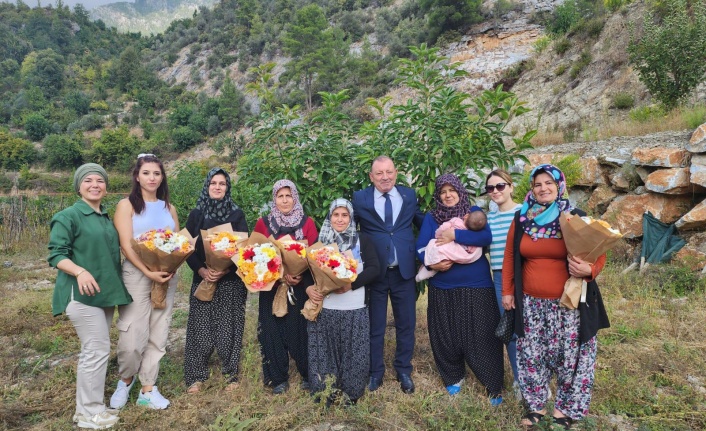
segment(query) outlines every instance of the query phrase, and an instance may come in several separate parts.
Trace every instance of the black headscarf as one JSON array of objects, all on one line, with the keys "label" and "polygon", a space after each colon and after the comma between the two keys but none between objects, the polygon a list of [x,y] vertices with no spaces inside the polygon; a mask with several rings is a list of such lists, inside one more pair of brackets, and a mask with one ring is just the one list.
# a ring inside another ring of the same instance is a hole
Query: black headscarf
[{"label": "black headscarf", "polygon": [[[212,168],[207,175],[201,194],[198,199],[195,207],[202,212],[204,219],[209,220],[213,220],[226,223],[231,213],[240,208],[232,201],[231,194],[231,182],[230,177],[224,169],[220,168]],[[226,180],[227,188],[223,199],[218,200],[210,198],[209,191],[209,186],[214,176],[219,174],[224,175]]]}]

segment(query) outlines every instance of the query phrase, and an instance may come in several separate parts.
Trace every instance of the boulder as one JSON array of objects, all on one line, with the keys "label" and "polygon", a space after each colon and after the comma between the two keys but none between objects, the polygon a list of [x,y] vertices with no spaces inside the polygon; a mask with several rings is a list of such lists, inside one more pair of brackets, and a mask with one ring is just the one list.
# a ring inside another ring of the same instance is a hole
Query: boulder
[{"label": "boulder", "polygon": [[525,166],[525,170],[530,170],[539,165],[544,164],[551,164],[553,159],[555,155],[553,154],[548,154],[532,154],[528,156],[529,165]]},{"label": "boulder", "polygon": [[577,178],[576,185],[591,186],[603,185],[605,182],[598,158],[594,157],[583,157],[578,160],[581,170],[580,178]]},{"label": "boulder", "polygon": [[693,153],[702,153],[706,152],[706,123],[699,126],[693,133],[686,147],[687,150]]},{"label": "boulder", "polygon": [[659,169],[650,174],[645,181],[645,186],[648,190],[659,193],[670,194],[682,194],[689,193],[692,188],[690,181],[689,167],[685,168]]},{"label": "boulder", "polygon": [[690,156],[689,152],[682,148],[661,147],[649,148],[641,148],[639,147],[634,149],[632,154],[631,163],[635,165],[662,167],[684,167],[688,165]]},{"label": "boulder", "polygon": [[636,166],[635,171],[643,183],[644,183],[651,172],[651,170],[641,166]]},{"label": "boulder", "polygon": [[608,154],[603,154],[600,158],[601,161],[606,163],[611,164],[623,165],[631,160],[632,148],[625,147],[621,147],[616,149],[614,148],[610,149],[613,150]]},{"label": "boulder", "polygon": [[640,195],[627,195],[616,197],[610,204],[601,218],[605,220],[620,231],[626,238],[633,238],[642,236],[642,217],[644,212],[649,211],[658,219],[666,223],[673,223],[689,210],[692,200],[687,196],[676,196],[653,193],[647,193]]},{"label": "boulder", "polygon": [[696,184],[702,186],[706,186],[706,155],[696,154],[691,156],[690,175],[690,180],[692,184]]},{"label": "boulder", "polygon": [[590,198],[591,193],[590,189],[579,187],[571,187],[568,192],[569,194],[569,200],[571,204],[577,207],[582,209],[586,208],[588,199]]},{"label": "boulder", "polygon": [[706,264],[706,253],[700,251],[694,248],[687,244],[681,249],[673,255],[673,260],[679,262],[693,271],[701,271]]},{"label": "boulder", "polygon": [[628,191],[635,187],[640,186],[643,182],[636,169],[635,168],[629,169],[625,167],[633,165],[625,165],[621,168],[616,170],[609,177],[612,187],[621,191]]},{"label": "boulder", "polygon": [[679,230],[692,230],[706,228],[706,199],[698,204],[680,218],[675,224]]},{"label": "boulder", "polygon": [[617,197],[617,193],[614,192],[610,187],[604,186],[600,186],[594,190],[587,202],[587,206],[590,211],[594,213],[600,214],[604,213],[611,202]]}]

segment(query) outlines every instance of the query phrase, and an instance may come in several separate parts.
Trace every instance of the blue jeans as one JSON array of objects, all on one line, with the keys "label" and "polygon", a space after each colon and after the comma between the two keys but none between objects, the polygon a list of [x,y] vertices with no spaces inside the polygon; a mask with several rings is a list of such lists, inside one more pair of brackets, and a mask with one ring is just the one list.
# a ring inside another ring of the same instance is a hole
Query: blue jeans
[{"label": "blue jeans", "polygon": [[[496,296],[497,301],[501,316],[506,312],[502,306],[502,270],[493,270],[493,280],[495,288]],[[506,348],[513,374],[513,378],[516,383],[517,379],[517,364],[516,335],[511,342],[506,345]]]}]

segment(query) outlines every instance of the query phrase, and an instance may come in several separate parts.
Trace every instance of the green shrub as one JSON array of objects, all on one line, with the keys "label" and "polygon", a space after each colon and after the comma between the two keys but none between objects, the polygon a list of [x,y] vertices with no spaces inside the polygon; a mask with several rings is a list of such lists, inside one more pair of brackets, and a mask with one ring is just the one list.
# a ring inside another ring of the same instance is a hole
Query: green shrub
[{"label": "green shrub", "polygon": [[18,170],[21,166],[31,164],[37,159],[38,155],[37,151],[32,143],[24,139],[17,138],[4,131],[0,131],[0,163],[3,168],[11,170]]},{"label": "green shrub", "polygon": [[4,193],[8,193],[12,190],[13,184],[13,180],[7,175],[8,174],[4,172],[0,174],[0,192]]},{"label": "green shrub", "polygon": [[533,48],[535,52],[540,53],[541,53],[548,47],[551,42],[551,38],[547,36],[543,36],[539,38],[533,43]]},{"label": "green shrub", "polygon": [[200,160],[199,162],[180,162],[175,165],[169,177],[170,201],[176,207],[179,218],[184,224],[188,217],[189,212],[194,208],[197,200],[202,189],[206,175],[210,168]]},{"label": "green shrub", "polygon": [[581,53],[579,60],[575,62],[571,68],[569,76],[573,79],[576,79],[584,68],[589,65],[592,60],[592,57],[589,51],[585,50]]},{"label": "green shrub", "polygon": [[25,118],[24,127],[28,137],[34,141],[39,141],[43,139],[51,130],[51,126],[48,120],[42,115],[38,113],[31,113]]},{"label": "green shrub", "polygon": [[633,120],[639,122],[645,122],[650,121],[658,117],[662,117],[666,114],[664,110],[661,106],[653,105],[639,107],[632,109],[629,113],[629,117]]},{"label": "green shrub", "polygon": [[666,0],[666,15],[661,20],[652,13],[645,17],[642,34],[637,37],[633,34],[628,47],[629,61],[638,74],[641,82],[647,87],[651,94],[669,109],[674,108],[702,81],[706,73],[706,63],[703,59],[706,51],[706,3],[702,1],[695,1],[688,7],[686,0]]},{"label": "green shrub", "polygon": [[547,27],[549,32],[556,35],[561,35],[566,33],[582,18],[576,0],[566,0],[565,2],[555,8],[553,14],[553,19],[551,19]]},{"label": "green shrub", "polygon": [[571,46],[571,43],[567,38],[563,37],[561,38],[556,40],[554,44],[554,50],[557,54],[562,55],[569,50]]},{"label": "green shrub", "polygon": [[95,101],[90,103],[90,109],[96,111],[102,112],[104,113],[109,111],[109,106],[107,102],[100,100],[102,101]]},{"label": "green shrub", "polygon": [[174,151],[182,152],[196,145],[202,140],[202,136],[199,132],[194,130],[187,126],[181,126],[171,131],[171,135],[174,146]]},{"label": "green shrub", "polygon": [[682,114],[683,119],[689,128],[694,129],[698,127],[706,122],[706,106],[696,106],[692,108],[685,110]]},{"label": "green shrub", "polygon": [[601,33],[605,25],[605,18],[601,16],[580,21],[575,30],[576,34],[583,36],[587,38],[597,38]]},{"label": "green shrub", "polygon": [[48,135],[44,140],[43,145],[46,164],[49,169],[71,169],[79,166],[83,163],[82,148],[82,144],[80,140],[77,136],[59,135]]},{"label": "green shrub", "polygon": [[568,67],[568,65],[566,64],[560,64],[554,71],[555,76],[559,76],[563,75],[566,71]]},{"label": "green shrub", "polygon": [[634,98],[632,94],[624,92],[620,92],[613,95],[612,102],[612,106],[617,109],[624,110],[633,108],[634,104]]},{"label": "green shrub", "polygon": [[123,126],[117,129],[105,129],[102,133],[100,139],[94,142],[87,158],[93,162],[98,163],[107,168],[112,168],[123,171],[130,171],[134,164],[134,161],[140,147],[140,142],[138,138],[130,135],[126,127]]},{"label": "green shrub", "polygon": [[631,1],[633,0],[603,0],[604,7],[609,10],[611,11],[615,11],[633,2]]}]

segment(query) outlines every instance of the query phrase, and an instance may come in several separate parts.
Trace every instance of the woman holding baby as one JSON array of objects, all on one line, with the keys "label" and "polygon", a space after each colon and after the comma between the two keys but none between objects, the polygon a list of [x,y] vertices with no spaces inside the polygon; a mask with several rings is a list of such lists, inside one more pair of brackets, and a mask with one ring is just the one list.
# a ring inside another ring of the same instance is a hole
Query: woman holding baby
[{"label": "woman holding baby", "polygon": [[[479,208],[470,204],[467,192],[456,175],[444,174],[436,178],[434,195],[435,208],[425,216],[417,241],[417,252],[420,260],[426,264],[422,270],[437,271],[428,279],[429,291],[427,317],[431,345],[435,362],[447,391],[451,396],[459,393],[465,374],[465,364],[469,366],[480,382],[485,386],[491,405],[496,406],[502,403],[501,393],[503,381],[502,343],[493,335],[500,317],[496,301],[495,292],[488,261],[478,249],[490,245],[492,238],[491,232]],[[441,260],[435,263],[425,259],[427,249],[436,256],[441,256]],[[434,250],[450,245],[458,248],[454,250]],[[464,253],[475,257],[464,257]],[[460,229],[459,222],[465,224]],[[449,259],[442,256],[454,256]]]}]

